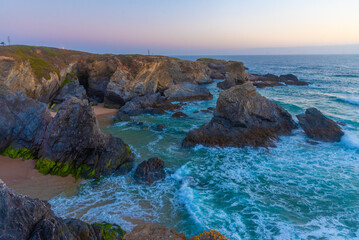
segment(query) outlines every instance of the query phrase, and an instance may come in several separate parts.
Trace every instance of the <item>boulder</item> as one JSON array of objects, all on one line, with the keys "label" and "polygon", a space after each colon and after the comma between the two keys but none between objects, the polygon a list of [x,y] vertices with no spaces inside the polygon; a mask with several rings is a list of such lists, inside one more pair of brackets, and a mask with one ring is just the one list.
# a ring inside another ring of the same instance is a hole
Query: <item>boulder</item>
[{"label": "boulder", "polygon": [[125,235],[124,239],[127,240],[170,240],[168,239],[175,240],[186,240],[185,234],[176,232],[174,229],[170,229],[152,224],[150,223],[146,223],[146,224],[137,226],[130,232]]},{"label": "boulder", "polygon": [[180,111],[175,113],[170,117],[173,118],[184,118],[188,117],[188,115]]},{"label": "boulder", "polygon": [[143,182],[152,183],[158,180],[164,179],[166,177],[166,173],[164,170],[164,162],[160,159],[156,157],[157,158],[151,158],[146,161],[144,161],[140,164],[137,167],[135,172],[134,177],[137,182]]},{"label": "boulder", "polygon": [[229,61],[226,66],[226,80],[217,84],[218,87],[224,89],[228,89],[233,86],[238,85],[240,85],[248,81],[247,74],[246,76],[245,68],[242,62],[230,61]]},{"label": "boulder", "polygon": [[26,158],[32,158],[32,155],[38,151],[41,143],[41,138],[52,118],[45,104],[36,101],[28,97],[24,94],[20,92],[15,93],[4,85],[0,85],[0,144],[0,153],[15,158],[21,157]]},{"label": "boulder", "polygon": [[178,83],[180,84],[173,85],[168,89],[164,92],[165,97],[172,101],[195,101],[206,100],[210,100],[214,97],[213,96],[206,87],[191,83]]},{"label": "boulder", "polygon": [[49,124],[46,131],[42,137],[42,143],[38,155],[39,159],[36,164],[36,168],[43,174],[53,174],[63,176],[70,174],[76,177],[92,178],[111,174],[117,172],[124,172],[128,171],[133,159],[133,155],[128,145],[120,139],[104,133],[100,129],[98,125],[97,120],[92,108],[85,99],[85,101],[73,98],[63,104],[63,106]]},{"label": "boulder", "polygon": [[267,99],[256,92],[256,88],[249,82],[243,84],[235,86],[220,93],[215,112],[213,117],[210,122],[200,127],[189,132],[183,142],[183,147],[191,147],[200,144],[208,146],[235,147],[244,147],[248,146],[257,147],[275,147],[274,141],[279,139],[279,135],[290,135],[292,129],[297,128],[297,125],[293,120],[290,114],[277,104]]},{"label": "boulder", "polygon": [[0,222],[0,239],[13,240],[19,240],[36,239],[41,240],[54,239],[67,240],[74,239],[85,240],[89,239],[94,240],[103,240],[106,236],[111,236],[111,239],[122,239],[125,233],[118,225],[103,223],[105,224],[89,224],[76,219],[70,219],[64,220],[56,216],[53,212],[49,203],[45,201],[43,201],[18,194],[9,188],[0,180],[0,211],[1,215]]},{"label": "boulder", "polygon": [[310,108],[305,111],[305,114],[296,115],[298,119],[300,125],[308,136],[313,139],[326,142],[337,142],[341,140],[341,138],[344,134],[340,127],[337,123],[330,119],[324,116],[318,109],[314,108]]}]

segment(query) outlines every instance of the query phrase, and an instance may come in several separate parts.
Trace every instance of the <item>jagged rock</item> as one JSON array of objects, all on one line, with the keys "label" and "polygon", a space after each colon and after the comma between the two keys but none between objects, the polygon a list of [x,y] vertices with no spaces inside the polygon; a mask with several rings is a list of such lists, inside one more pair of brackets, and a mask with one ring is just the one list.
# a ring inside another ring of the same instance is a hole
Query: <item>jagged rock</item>
[{"label": "jagged rock", "polygon": [[67,240],[74,239],[85,240],[89,239],[94,240],[102,240],[106,237],[110,236],[110,239],[121,240],[125,233],[119,226],[111,224],[88,224],[82,221],[74,219],[70,219],[64,220],[56,216],[53,212],[49,203],[45,201],[43,201],[18,194],[9,188],[0,180],[0,215],[0,239],[13,240],[43,240],[52,239]]},{"label": "jagged rock", "polygon": [[188,83],[182,83],[174,85],[173,85],[168,89],[164,92],[164,94],[169,100],[174,101],[193,101],[206,100],[210,100],[214,97],[213,96],[206,87],[201,86],[196,84]]},{"label": "jagged rock", "polygon": [[53,103],[56,104],[60,104],[67,100],[73,98],[71,97],[75,97],[79,99],[87,99],[86,91],[84,87],[78,83],[77,79],[76,81],[73,81],[63,86],[60,90],[59,94],[53,99]]},{"label": "jagged rock", "polygon": [[261,75],[255,74],[248,74],[248,78],[253,84],[255,86],[259,88],[272,87],[277,86],[296,85],[301,86],[310,84],[308,82],[304,81],[300,81],[295,75],[291,74],[277,76],[272,74]]},{"label": "jagged rock", "polygon": [[166,173],[164,170],[164,162],[160,159],[156,157],[157,158],[151,158],[146,161],[144,161],[140,164],[138,166],[135,172],[134,177],[136,181],[141,182],[153,183],[155,181],[163,179],[166,177]]},{"label": "jagged rock", "polygon": [[300,125],[308,136],[312,139],[327,142],[338,142],[344,134],[339,125],[332,120],[324,116],[318,109],[314,108],[310,108],[305,111],[305,114],[296,115],[298,119]]},{"label": "jagged rock", "polygon": [[138,97],[133,98],[132,100],[127,102],[123,107],[121,107],[118,113],[118,117],[125,115],[132,116],[136,116],[142,114],[161,114],[165,113],[166,109],[172,111],[181,107],[179,104],[173,104],[164,97],[159,94],[161,93],[156,93],[154,94]]},{"label": "jagged rock", "polygon": [[164,124],[158,124],[155,129],[158,131],[161,131],[165,129],[166,127],[166,125]]},{"label": "jagged rock", "polygon": [[146,223],[146,224],[137,226],[130,232],[125,235],[124,239],[127,240],[170,240],[168,239],[175,240],[186,240],[185,234],[176,232],[174,229],[170,229],[163,227],[154,225],[150,223]]},{"label": "jagged rock", "polygon": [[201,58],[196,61],[200,61],[206,63],[210,70],[210,78],[215,79],[225,79],[225,75],[227,63],[227,61],[223,60],[219,60],[207,58]]},{"label": "jagged rock", "polygon": [[171,117],[172,118],[184,118],[188,117],[188,115],[184,113],[179,111],[179,112],[174,113]]},{"label": "jagged rock", "polygon": [[228,89],[233,86],[238,85],[240,85],[248,81],[244,66],[242,62],[230,61],[229,61],[226,66],[226,80],[217,84],[218,87],[224,89]]},{"label": "jagged rock", "polygon": [[241,85],[235,86],[225,91],[221,92],[217,104],[214,116],[210,122],[197,129],[190,131],[183,142],[183,147],[189,147],[201,144],[208,146],[235,147],[243,147],[247,146],[260,147],[266,147],[275,146],[274,140],[278,140],[280,135],[290,135],[292,129],[297,128],[297,124],[293,120],[290,114],[277,104],[269,100],[257,93],[255,88],[249,81]]},{"label": "jagged rock", "polygon": [[48,126],[46,131],[43,135],[42,142],[39,152],[39,159],[36,164],[36,168],[42,173],[47,174],[47,173],[64,176],[71,174],[77,177],[91,178],[123,171],[128,169],[127,167],[132,164],[133,156],[128,145],[124,143],[121,139],[113,137],[111,135],[103,133],[98,126],[96,117],[91,107],[86,100],[82,101],[73,97],[72,99],[66,102]]},{"label": "jagged rock", "polygon": [[6,150],[5,154],[16,154],[10,157],[26,157],[21,154],[31,154],[31,152],[37,153],[41,143],[41,137],[50,121],[51,121],[51,116],[45,104],[36,101],[28,97],[24,94],[20,92],[15,93],[4,85],[0,85],[0,153]]}]

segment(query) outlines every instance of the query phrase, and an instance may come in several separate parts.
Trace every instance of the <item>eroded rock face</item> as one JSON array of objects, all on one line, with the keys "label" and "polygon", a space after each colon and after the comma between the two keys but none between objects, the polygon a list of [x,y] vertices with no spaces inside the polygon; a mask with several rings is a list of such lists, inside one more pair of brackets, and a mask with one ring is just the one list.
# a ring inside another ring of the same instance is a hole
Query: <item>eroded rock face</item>
[{"label": "eroded rock face", "polygon": [[60,104],[72,98],[73,97],[84,100],[85,99],[87,99],[86,91],[84,87],[83,86],[79,84],[78,80],[72,80],[71,82],[63,86],[60,90],[58,94],[53,100],[52,102],[55,104]]},{"label": "eroded rock face", "polygon": [[277,104],[269,100],[257,93],[255,88],[249,81],[241,85],[235,86],[225,91],[221,92],[217,104],[214,116],[210,122],[197,129],[190,131],[183,142],[183,147],[189,147],[201,144],[208,146],[235,147],[243,147],[247,146],[260,147],[268,147],[275,146],[274,140],[278,140],[280,135],[290,135],[292,129],[297,128],[297,124],[293,120],[290,114]]},{"label": "eroded rock face", "polygon": [[174,101],[195,101],[206,100],[210,100],[214,97],[213,96],[206,87],[201,86],[196,84],[188,83],[178,83],[180,84],[173,85],[165,91],[164,90],[164,94],[169,100]]},{"label": "eroded rock face", "polygon": [[166,173],[164,170],[164,162],[160,159],[156,157],[157,158],[151,158],[146,161],[143,161],[137,168],[135,172],[134,177],[137,182],[143,182],[152,183],[158,180],[164,179],[166,177]]},{"label": "eroded rock face", "polygon": [[128,145],[124,143],[121,139],[113,137],[111,135],[103,133],[98,126],[95,114],[87,101],[83,101],[73,98],[65,103],[63,107],[49,124],[46,131],[43,135],[42,142],[39,152],[40,159],[36,162],[36,167],[40,172],[66,176],[67,174],[71,174],[77,177],[82,177],[87,178],[98,177],[101,175],[107,175],[127,169],[127,166],[131,165],[133,157]]},{"label": "eroded rock face", "polygon": [[11,157],[22,157],[20,151],[24,151],[26,149],[30,151],[37,152],[41,143],[41,137],[50,121],[51,121],[51,117],[46,105],[29,98],[24,94],[20,92],[15,93],[4,85],[0,85],[0,153],[7,149],[19,154],[20,155]]},{"label": "eroded rock face", "polygon": [[230,61],[229,61],[226,66],[225,71],[226,69],[226,80],[217,84],[218,87],[224,89],[228,89],[233,86],[238,85],[240,85],[248,81],[247,75],[245,71],[245,68],[242,62]]},{"label": "eroded rock face", "polygon": [[96,240],[102,240],[107,236],[111,236],[111,239],[121,239],[125,233],[119,226],[111,224],[88,224],[82,221],[74,219],[70,219],[64,220],[56,216],[53,212],[49,203],[48,202],[30,198],[19,194],[8,188],[0,179],[0,211],[1,215],[0,220],[0,239],[13,240],[25,240],[29,239],[34,240],[45,240],[52,239],[67,240],[74,239],[85,240],[89,239]]},{"label": "eroded rock face", "polygon": [[154,225],[150,223],[145,223],[147,224],[136,226],[132,231],[125,235],[124,239],[127,240],[167,240],[171,239],[176,240],[186,240],[185,234],[176,232],[174,229],[170,229],[163,227]]},{"label": "eroded rock face", "polygon": [[337,142],[341,140],[341,138],[344,134],[339,125],[332,120],[324,116],[318,109],[314,108],[310,108],[305,111],[305,114],[301,114],[297,116],[300,125],[308,136],[313,139],[326,142]]},{"label": "eroded rock face", "polygon": [[309,85],[309,83],[305,81],[300,81],[295,75],[291,74],[277,76],[272,74],[261,75],[255,74],[248,74],[248,78],[253,84],[255,86],[259,88],[271,87],[280,86],[295,85],[302,86]]}]

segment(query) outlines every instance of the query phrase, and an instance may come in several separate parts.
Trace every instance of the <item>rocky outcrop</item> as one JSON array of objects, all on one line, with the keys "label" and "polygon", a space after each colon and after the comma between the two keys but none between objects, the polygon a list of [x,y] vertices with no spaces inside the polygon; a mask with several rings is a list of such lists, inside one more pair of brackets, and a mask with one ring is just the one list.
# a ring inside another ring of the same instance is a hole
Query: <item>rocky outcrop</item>
[{"label": "rocky outcrop", "polygon": [[4,85],[0,85],[0,153],[7,156],[15,158],[33,158],[40,146],[42,141],[42,136],[51,120],[51,116],[46,105],[29,98],[24,94],[20,92],[15,93]]},{"label": "rocky outcrop", "polygon": [[155,93],[155,94],[138,97],[134,97],[131,101],[129,101],[122,107],[120,109],[117,115],[119,119],[120,118],[125,115],[132,116],[136,116],[142,114],[164,114],[166,110],[167,111],[173,111],[181,107],[181,105],[177,104],[173,104],[159,93]]},{"label": "rocky outcrop", "polygon": [[81,85],[80,85],[78,80],[77,79],[73,79],[67,78],[61,87],[58,94],[56,96],[52,101],[53,104],[58,105],[70,99],[73,97],[83,100],[87,99],[87,96],[85,88]]},{"label": "rocky outcrop", "polygon": [[339,125],[332,120],[324,116],[318,109],[314,108],[310,108],[305,111],[305,114],[301,114],[297,116],[300,125],[308,136],[313,139],[326,142],[337,142],[341,140],[341,138],[344,134]]},{"label": "rocky outcrop", "polygon": [[272,74],[261,75],[255,74],[248,74],[248,78],[253,84],[255,86],[259,88],[271,87],[280,86],[295,85],[302,86],[309,85],[309,83],[305,81],[300,81],[295,75],[291,74],[277,76]]},{"label": "rocky outcrop", "polygon": [[230,61],[229,61],[226,66],[226,80],[217,84],[218,87],[224,89],[228,89],[233,86],[238,85],[240,85],[248,81],[247,75],[245,71],[245,68],[242,62]]},{"label": "rocky outcrop", "polygon": [[214,97],[213,96],[206,87],[201,86],[196,84],[188,83],[178,83],[180,84],[173,85],[165,91],[164,90],[164,94],[169,100],[174,101],[193,101],[210,100]]},{"label": "rocky outcrop", "polygon": [[227,61],[208,58],[199,58],[201,59],[197,59],[197,61],[203,62],[207,65],[210,70],[210,78],[215,79],[225,79],[225,75],[227,63]]},{"label": "rocky outcrop", "polygon": [[290,135],[292,129],[297,128],[297,124],[293,120],[290,114],[277,104],[267,99],[256,92],[256,89],[249,81],[241,85],[235,86],[225,91],[221,92],[219,97],[214,115],[211,121],[197,129],[190,131],[183,142],[183,147],[190,147],[199,144],[210,146],[233,147],[243,147],[247,146],[260,147],[271,147],[275,146],[274,140],[278,140],[280,135]]},{"label": "rocky outcrop", "polygon": [[147,224],[136,226],[132,231],[125,235],[124,239],[127,240],[167,240],[171,239],[176,240],[186,240],[185,234],[176,232],[174,229],[170,229],[163,227],[154,225],[150,223],[145,223]]},{"label": "rocky outcrop", "polygon": [[87,101],[82,101],[72,97],[59,111],[54,118],[49,124],[46,131],[43,135],[42,143],[39,152],[39,159],[36,164],[36,168],[41,172],[45,174],[52,174],[64,176],[71,174],[77,177],[91,178],[111,174],[115,172],[121,172],[126,169],[127,170],[133,159],[133,155],[130,150],[128,145],[124,143],[121,139],[113,137],[111,135],[103,133],[98,126],[95,114]]},{"label": "rocky outcrop", "polygon": [[137,182],[143,182],[152,183],[158,180],[164,179],[166,177],[166,173],[164,170],[164,164],[163,160],[160,159],[156,157],[157,158],[151,158],[146,161],[144,161],[140,164],[137,167],[135,172],[134,177]]},{"label": "rocky outcrop", "polygon": [[103,223],[105,224],[89,224],[79,220],[73,219],[64,220],[56,216],[53,212],[49,203],[48,202],[30,198],[26,196],[19,195],[9,188],[0,180],[0,211],[1,215],[0,222],[0,239],[15,240],[40,239],[38,240],[56,239],[67,240],[74,239],[85,240],[90,239],[94,240],[113,239],[121,240],[125,233],[118,225]]},{"label": "rocky outcrop", "polygon": [[46,105],[29,98],[20,92],[15,93],[10,90],[4,85],[0,85],[0,112],[0,153],[11,158],[37,159],[36,167],[41,173],[48,174],[48,173],[63,176],[71,174],[77,177],[91,178],[114,173],[125,173],[130,169],[133,157],[128,145],[124,143],[121,139],[110,136],[112,135],[102,133],[98,126],[95,115],[91,107],[86,100],[81,100],[73,98],[63,104],[56,116],[52,119]]}]

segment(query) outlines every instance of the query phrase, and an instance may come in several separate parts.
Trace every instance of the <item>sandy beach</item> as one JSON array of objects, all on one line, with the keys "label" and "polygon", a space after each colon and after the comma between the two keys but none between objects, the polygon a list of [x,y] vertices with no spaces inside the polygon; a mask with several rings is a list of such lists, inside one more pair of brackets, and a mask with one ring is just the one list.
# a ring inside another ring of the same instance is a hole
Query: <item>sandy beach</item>
[{"label": "sandy beach", "polygon": [[[63,177],[48,175],[44,175],[40,173],[35,169],[34,169],[36,161],[32,160],[13,159],[0,155],[0,178],[11,188],[17,192],[34,198],[38,198],[42,200],[48,200],[62,193],[69,195],[74,195],[77,191],[77,187],[82,180],[80,179],[77,180],[71,176]],[[117,109],[105,109],[103,103],[93,107],[95,113],[98,118],[100,127],[111,123],[112,119],[111,116],[116,114]],[[56,112],[51,114],[55,116]]]}]

